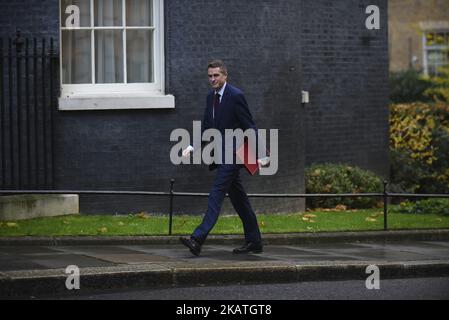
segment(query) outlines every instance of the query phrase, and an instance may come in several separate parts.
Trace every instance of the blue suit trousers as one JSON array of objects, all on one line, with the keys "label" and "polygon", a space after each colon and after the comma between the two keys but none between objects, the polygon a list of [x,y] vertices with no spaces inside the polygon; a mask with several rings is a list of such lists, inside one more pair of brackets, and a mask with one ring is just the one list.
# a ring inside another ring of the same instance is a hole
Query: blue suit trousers
[{"label": "blue suit trousers", "polygon": [[208,198],[208,208],[201,224],[193,232],[192,237],[202,243],[205,241],[208,235],[217,222],[226,193],[228,193],[232,204],[239,216],[243,225],[246,242],[261,242],[261,236],[256,216],[251,206],[245,191],[242,185],[239,173],[242,166],[235,164],[229,165],[223,164],[217,166],[217,173]]}]

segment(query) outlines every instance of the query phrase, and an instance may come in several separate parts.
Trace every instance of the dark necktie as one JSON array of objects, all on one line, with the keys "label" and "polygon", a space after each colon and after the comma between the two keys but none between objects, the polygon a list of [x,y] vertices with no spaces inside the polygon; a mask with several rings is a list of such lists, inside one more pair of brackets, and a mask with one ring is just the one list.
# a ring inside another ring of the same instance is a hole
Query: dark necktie
[{"label": "dark necktie", "polygon": [[214,103],[214,113],[216,116],[218,109],[218,108],[220,104],[220,94],[218,93],[215,94]]}]

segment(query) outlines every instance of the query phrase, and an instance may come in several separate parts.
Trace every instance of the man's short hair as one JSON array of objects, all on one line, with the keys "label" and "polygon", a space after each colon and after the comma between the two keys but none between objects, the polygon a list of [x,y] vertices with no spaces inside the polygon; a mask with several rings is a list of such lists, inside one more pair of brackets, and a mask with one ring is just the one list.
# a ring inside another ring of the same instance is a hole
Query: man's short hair
[{"label": "man's short hair", "polygon": [[218,59],[210,61],[208,65],[208,69],[211,68],[220,68],[222,73],[225,75],[227,75],[227,70],[226,66],[222,60],[219,60]]}]

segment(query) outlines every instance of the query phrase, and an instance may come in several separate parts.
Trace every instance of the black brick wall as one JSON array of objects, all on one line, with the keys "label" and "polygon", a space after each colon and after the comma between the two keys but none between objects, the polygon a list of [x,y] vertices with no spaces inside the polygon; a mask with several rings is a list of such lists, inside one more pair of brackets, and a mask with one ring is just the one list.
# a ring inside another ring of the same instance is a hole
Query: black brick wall
[{"label": "black brick wall", "polygon": [[7,37],[14,36],[17,29],[19,29],[25,34],[37,37],[52,37],[56,38],[60,35],[58,29],[59,23],[59,1],[55,0],[20,0],[14,1],[0,0],[0,37]]},{"label": "black brick wall", "polygon": [[[310,91],[311,104],[306,107],[306,165],[316,162],[343,162],[361,166],[387,177],[389,172],[388,157],[388,85],[387,0],[367,1],[356,0],[334,1],[319,0],[317,1],[303,1],[301,17],[301,32],[303,75],[304,88]],[[365,10],[368,5],[376,5],[380,8],[381,18],[381,30],[367,30],[365,26]],[[367,36],[372,38],[369,44],[364,43],[363,37]]]},{"label": "black brick wall", "polygon": [[[95,189],[168,191],[170,178],[176,178],[175,190],[180,191],[207,192],[214,176],[205,166],[173,166],[168,157],[173,144],[169,140],[170,132],[177,127],[191,130],[192,120],[201,120],[208,86],[205,67],[211,58],[221,58],[227,62],[230,75],[230,83],[245,91],[253,115],[259,128],[280,128],[279,173],[271,177],[250,177],[242,171],[247,191],[251,193],[304,193],[303,165],[316,161],[347,161],[386,174],[388,166],[387,155],[387,71],[386,0],[380,0],[369,3],[360,0],[344,1],[253,0],[249,1],[198,1],[166,0],[166,90],[176,97],[176,110],[142,110],[58,112],[55,121],[55,141],[56,187],[60,189]],[[58,37],[58,1],[0,1],[0,36],[9,36],[19,27],[25,35]],[[137,197],[102,197],[84,196],[81,205],[82,213],[168,212],[168,199]],[[378,3],[382,9],[382,30],[376,33],[369,46],[363,46],[360,36],[364,34],[364,7]],[[270,200],[253,199],[252,203],[258,212],[287,212],[303,209],[303,200]],[[206,199],[175,199],[175,213],[203,213],[206,207]],[[300,104],[300,89],[310,90],[312,102],[304,111]],[[223,212],[232,213],[232,208],[228,200]]]}]

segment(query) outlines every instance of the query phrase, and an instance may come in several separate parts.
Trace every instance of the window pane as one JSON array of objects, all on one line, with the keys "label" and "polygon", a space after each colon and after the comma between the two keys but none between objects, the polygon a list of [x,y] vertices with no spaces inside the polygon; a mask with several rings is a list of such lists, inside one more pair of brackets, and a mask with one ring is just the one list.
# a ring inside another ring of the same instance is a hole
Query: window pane
[{"label": "window pane", "polygon": [[435,35],[432,33],[427,33],[426,36],[426,44],[427,46],[431,46],[435,44]]},{"label": "window pane", "polygon": [[[79,21],[80,27],[91,27],[90,4],[90,0],[61,0],[61,27],[71,27],[75,22],[73,18],[79,14]],[[78,8],[71,7],[69,6],[75,6]],[[79,13],[77,12],[79,8]]]},{"label": "window pane", "polygon": [[91,64],[91,32],[87,30],[62,30],[62,41],[61,45],[62,49],[62,82],[65,84],[71,84],[92,83],[91,73],[92,75]]},{"label": "window pane", "polygon": [[127,30],[127,79],[128,83],[153,82],[153,34],[152,30]]},{"label": "window pane", "polygon": [[444,61],[444,56],[443,51],[431,50],[429,50],[428,53],[428,62],[432,64],[441,63],[445,62]]},{"label": "window pane", "polygon": [[152,11],[152,0],[126,0],[126,22],[127,26],[153,26]]},{"label": "window pane", "polygon": [[123,53],[122,30],[95,30],[95,49],[96,83],[124,83],[123,68]]},{"label": "window pane", "polygon": [[94,2],[95,22],[95,26],[122,26],[122,0],[95,0]]},{"label": "window pane", "polygon": [[444,33],[437,33],[436,36],[436,45],[443,45],[445,44],[445,40]]}]

